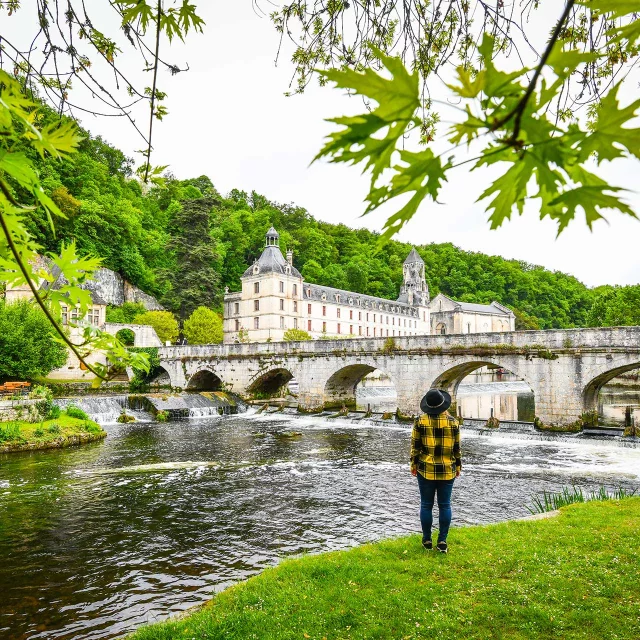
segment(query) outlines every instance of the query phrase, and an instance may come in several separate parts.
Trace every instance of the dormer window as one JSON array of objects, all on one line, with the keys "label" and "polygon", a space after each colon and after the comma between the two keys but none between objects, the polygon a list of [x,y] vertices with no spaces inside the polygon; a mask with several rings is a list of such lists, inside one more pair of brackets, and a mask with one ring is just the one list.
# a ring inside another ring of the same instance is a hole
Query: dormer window
[{"label": "dormer window", "polygon": [[348,299],[349,305],[353,305],[354,301],[352,297],[351,297]]},{"label": "dormer window", "polygon": [[256,275],[258,274],[260,269],[259,268],[258,264],[255,264],[253,267],[253,274]]},{"label": "dormer window", "polygon": [[336,297],[336,302],[339,303],[340,303],[340,295],[338,294],[336,294],[335,299]]},{"label": "dormer window", "polygon": [[321,297],[322,301],[326,301],[326,293],[323,292]]}]

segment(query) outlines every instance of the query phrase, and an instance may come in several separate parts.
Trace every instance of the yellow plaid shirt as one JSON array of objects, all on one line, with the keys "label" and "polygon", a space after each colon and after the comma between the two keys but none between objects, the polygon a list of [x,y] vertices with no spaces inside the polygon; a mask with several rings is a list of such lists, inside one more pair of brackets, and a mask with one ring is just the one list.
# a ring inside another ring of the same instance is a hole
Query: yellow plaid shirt
[{"label": "yellow plaid shirt", "polygon": [[410,458],[411,470],[416,470],[427,480],[449,480],[455,477],[457,471],[461,470],[460,430],[456,420],[446,412],[436,416],[422,415],[414,424],[412,434]]}]

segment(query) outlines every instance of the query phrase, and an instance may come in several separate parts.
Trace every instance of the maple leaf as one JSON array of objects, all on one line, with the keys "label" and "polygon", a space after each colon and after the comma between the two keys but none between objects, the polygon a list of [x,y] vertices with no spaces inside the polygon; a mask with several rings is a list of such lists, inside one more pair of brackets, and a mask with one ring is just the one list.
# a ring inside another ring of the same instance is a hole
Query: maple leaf
[{"label": "maple leaf", "polygon": [[631,154],[640,160],[640,128],[627,128],[622,126],[637,116],[636,112],[640,107],[640,98],[622,109],[616,96],[620,86],[620,82],[612,88],[602,99],[597,111],[597,117],[591,133],[587,134],[580,144],[581,157],[584,162],[592,153],[596,153],[598,165],[604,160],[612,160],[626,155],[620,147],[625,147]]},{"label": "maple leaf", "polygon": [[[322,76],[335,83],[337,87],[349,89],[376,102],[378,106],[371,112],[352,117],[343,117],[328,120],[346,127],[331,134],[327,143],[315,157],[314,161],[326,156],[331,156],[331,162],[357,163],[366,160],[364,171],[371,169],[372,175],[371,180],[372,186],[381,172],[390,166],[392,155],[400,138],[410,124],[418,124],[415,113],[420,104],[417,70],[410,74],[399,58],[386,56],[377,50],[376,55],[392,75],[390,80],[367,68],[362,74],[351,69],[318,71]],[[375,133],[380,133],[387,128],[386,134],[381,138],[374,138]]]}]

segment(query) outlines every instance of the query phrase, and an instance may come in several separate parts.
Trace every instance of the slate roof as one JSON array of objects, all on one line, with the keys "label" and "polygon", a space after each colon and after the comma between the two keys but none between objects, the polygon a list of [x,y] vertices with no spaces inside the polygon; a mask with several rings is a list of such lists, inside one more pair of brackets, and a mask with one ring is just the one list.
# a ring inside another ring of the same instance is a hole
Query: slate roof
[{"label": "slate roof", "polygon": [[[303,299],[343,305],[348,304],[350,299],[353,301],[352,305],[355,309],[378,311],[389,313],[398,313],[409,316],[418,317],[418,309],[414,306],[395,301],[333,288],[329,287],[305,282],[303,285]],[[337,294],[341,297],[339,304],[336,299]]]},{"label": "slate roof", "polygon": [[416,262],[424,264],[423,260],[415,248],[412,248],[411,251],[405,260],[403,264],[411,263],[415,263]]},{"label": "slate roof", "polygon": [[461,302],[457,302],[463,311],[471,312],[495,314],[510,315],[509,313],[499,306],[492,303],[488,305],[471,303]]},{"label": "slate roof", "polygon": [[[289,265],[283,256],[280,247],[273,245],[265,247],[259,259],[244,272],[243,277],[248,277],[253,275],[254,266],[257,264],[259,268],[259,274],[274,273],[285,275],[291,275],[300,278],[302,274],[294,267]],[[290,273],[287,274],[287,267],[290,267]]]}]

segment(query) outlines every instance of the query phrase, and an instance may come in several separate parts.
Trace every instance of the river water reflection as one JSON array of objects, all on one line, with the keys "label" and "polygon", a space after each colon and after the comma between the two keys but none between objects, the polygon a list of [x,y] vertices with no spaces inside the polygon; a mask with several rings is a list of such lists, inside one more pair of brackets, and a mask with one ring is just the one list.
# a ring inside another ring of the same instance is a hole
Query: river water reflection
[{"label": "river water reflection", "polygon": [[[418,488],[408,469],[409,426],[376,426],[307,418],[245,415],[147,424],[109,425],[107,441],[82,448],[0,456],[0,638],[109,638],[207,600],[215,592],[293,554],[345,548],[369,541],[418,531]],[[532,494],[573,484],[587,488],[623,486],[636,489],[640,481],[640,449],[603,441],[581,441],[575,438],[490,434],[465,429],[463,433],[464,472],[454,491],[455,525],[497,521],[526,515]]]}]

